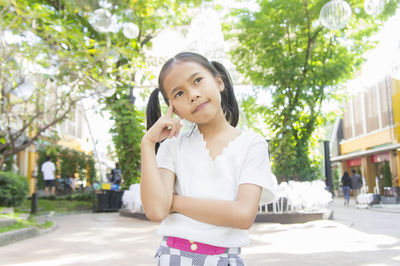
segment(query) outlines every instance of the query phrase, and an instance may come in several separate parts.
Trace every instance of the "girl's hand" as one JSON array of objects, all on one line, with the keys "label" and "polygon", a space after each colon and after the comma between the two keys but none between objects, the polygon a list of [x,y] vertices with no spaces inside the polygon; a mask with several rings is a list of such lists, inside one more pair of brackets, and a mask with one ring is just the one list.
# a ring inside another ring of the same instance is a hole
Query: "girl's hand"
[{"label": "girl's hand", "polygon": [[173,107],[171,103],[170,104],[167,113],[163,116],[159,118],[155,124],[147,131],[143,138],[143,140],[148,140],[152,142],[152,143],[156,143],[162,141],[168,137],[168,138],[177,137],[182,126],[180,123],[180,120],[172,117],[173,111]]}]

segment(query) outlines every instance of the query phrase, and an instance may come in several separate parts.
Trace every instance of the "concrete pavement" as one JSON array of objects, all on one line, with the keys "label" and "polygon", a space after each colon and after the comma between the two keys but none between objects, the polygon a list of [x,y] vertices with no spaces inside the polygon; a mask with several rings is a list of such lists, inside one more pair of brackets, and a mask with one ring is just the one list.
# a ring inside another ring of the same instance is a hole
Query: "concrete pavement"
[{"label": "concrete pavement", "polygon": [[[278,224],[256,224],[250,229],[251,245],[243,249],[243,256],[249,266],[277,265],[281,266],[290,265],[341,265],[366,265],[400,265],[400,213],[379,212],[369,209],[357,209],[352,201],[350,207],[343,206],[342,199],[336,199],[333,205],[335,220],[316,221],[303,224],[282,225]],[[138,266],[155,265],[152,257],[161,239],[155,234],[159,224],[127,217],[122,217],[117,213],[96,213],[92,214],[65,215],[53,217],[58,225],[58,229],[50,233],[34,238],[11,244],[0,248],[0,265],[21,266],[46,265],[129,265]]]}]

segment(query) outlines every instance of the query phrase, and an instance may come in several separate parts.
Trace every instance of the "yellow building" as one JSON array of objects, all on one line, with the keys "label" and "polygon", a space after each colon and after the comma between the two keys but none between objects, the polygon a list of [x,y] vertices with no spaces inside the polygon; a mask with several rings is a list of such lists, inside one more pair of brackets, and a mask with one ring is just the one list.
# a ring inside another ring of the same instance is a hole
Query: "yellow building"
[{"label": "yellow building", "polygon": [[[55,125],[55,126],[48,129],[47,132],[57,132],[60,137],[60,139],[56,144],[73,149],[79,151],[83,152],[81,145],[83,141],[83,107],[78,103],[73,110],[73,115],[71,115],[69,119],[67,119],[60,124]],[[29,147],[22,151],[18,153],[15,162],[18,169],[18,174],[28,177],[30,196],[34,190],[34,179],[37,175],[40,170],[40,165],[37,164],[39,158],[35,145],[30,145]],[[46,139],[46,132],[42,136]]]},{"label": "yellow building", "polygon": [[393,186],[399,186],[400,162],[400,81],[393,79],[388,75],[377,83],[365,88],[363,92],[361,92],[354,96],[347,102],[345,106],[342,120],[335,133],[339,136],[338,155],[331,158],[331,162],[340,162],[342,167],[342,172],[347,171],[351,174],[351,169],[355,169],[364,177],[368,187],[369,192],[372,193],[376,183],[376,179],[381,180],[383,161],[389,161],[392,175],[392,180]]}]

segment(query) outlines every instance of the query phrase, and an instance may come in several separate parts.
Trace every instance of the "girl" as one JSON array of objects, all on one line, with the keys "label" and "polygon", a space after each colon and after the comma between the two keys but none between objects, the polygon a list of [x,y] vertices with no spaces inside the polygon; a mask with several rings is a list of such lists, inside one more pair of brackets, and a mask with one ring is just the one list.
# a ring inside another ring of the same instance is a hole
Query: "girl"
[{"label": "girl", "polygon": [[[146,215],[150,220],[161,222],[158,233],[163,237],[161,245],[156,254],[159,265],[245,265],[240,255],[240,247],[249,244],[249,239],[246,230],[250,228],[254,222],[263,186],[272,201],[275,195],[274,189],[276,181],[270,170],[267,143],[262,137],[251,131],[243,132],[235,128],[238,121],[238,107],[234,93],[231,79],[225,68],[217,62],[210,62],[203,56],[193,53],[180,53],[166,62],[161,70],[158,82],[159,88],[152,92],[147,109],[147,131],[142,140],[141,198]],[[185,119],[197,124],[192,131],[178,135],[182,126],[179,119]],[[158,100],[159,91],[169,106],[167,113],[162,117]],[[158,142],[162,142],[157,152]],[[179,117],[174,119],[173,114]]]}]

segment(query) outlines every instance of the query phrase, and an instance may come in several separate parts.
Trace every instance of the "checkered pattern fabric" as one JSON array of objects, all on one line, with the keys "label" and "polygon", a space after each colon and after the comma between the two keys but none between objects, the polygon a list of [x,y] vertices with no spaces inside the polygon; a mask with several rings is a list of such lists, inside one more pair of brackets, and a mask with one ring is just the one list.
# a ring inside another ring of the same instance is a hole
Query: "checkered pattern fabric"
[{"label": "checkered pattern fabric", "polygon": [[216,255],[206,255],[183,251],[173,248],[167,246],[166,241],[166,237],[164,237],[155,255],[155,257],[158,263],[157,266],[245,266],[245,262],[240,256],[241,251],[240,248],[227,248],[224,254]]}]

